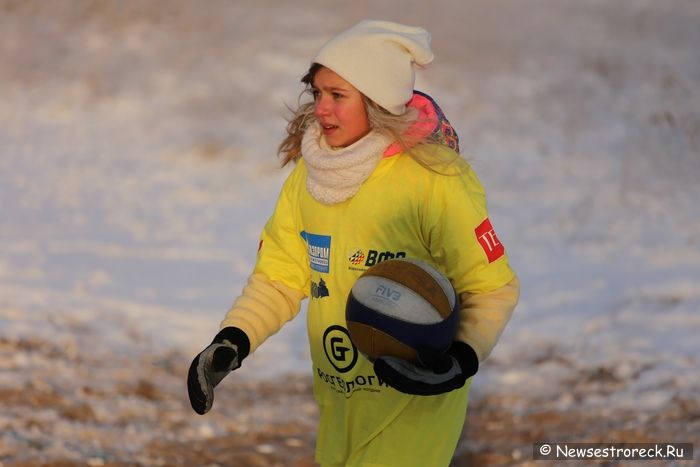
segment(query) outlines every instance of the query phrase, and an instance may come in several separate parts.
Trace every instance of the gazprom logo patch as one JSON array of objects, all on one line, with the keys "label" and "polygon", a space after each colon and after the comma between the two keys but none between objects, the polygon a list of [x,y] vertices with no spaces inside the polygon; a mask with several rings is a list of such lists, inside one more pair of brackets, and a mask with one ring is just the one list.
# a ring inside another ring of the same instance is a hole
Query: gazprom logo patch
[{"label": "gazprom logo patch", "polygon": [[329,273],[331,236],[329,236],[310,233],[303,231],[300,234],[307,244],[310,266],[312,270],[323,273]]}]

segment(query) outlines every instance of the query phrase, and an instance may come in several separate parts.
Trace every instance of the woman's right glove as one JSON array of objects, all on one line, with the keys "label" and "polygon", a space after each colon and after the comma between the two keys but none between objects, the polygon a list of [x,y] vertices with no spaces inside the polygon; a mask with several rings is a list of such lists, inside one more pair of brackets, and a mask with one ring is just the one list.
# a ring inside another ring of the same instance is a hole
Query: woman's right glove
[{"label": "woman's right glove", "polygon": [[224,327],[215,337],[211,344],[195,357],[189,369],[187,381],[188,392],[191,405],[195,412],[202,415],[211,409],[214,397],[214,387],[227,375],[232,371],[240,367],[242,360],[249,354],[250,344],[248,337],[241,329],[234,327]]}]

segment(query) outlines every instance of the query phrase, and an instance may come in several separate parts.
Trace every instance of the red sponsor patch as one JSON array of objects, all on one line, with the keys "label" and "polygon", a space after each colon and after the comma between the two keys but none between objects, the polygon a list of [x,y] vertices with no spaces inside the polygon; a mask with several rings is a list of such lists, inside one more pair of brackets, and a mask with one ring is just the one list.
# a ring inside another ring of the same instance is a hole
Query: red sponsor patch
[{"label": "red sponsor patch", "polygon": [[504,255],[504,247],[498,239],[494,230],[488,218],[487,218],[474,230],[478,241],[482,247],[490,263]]}]

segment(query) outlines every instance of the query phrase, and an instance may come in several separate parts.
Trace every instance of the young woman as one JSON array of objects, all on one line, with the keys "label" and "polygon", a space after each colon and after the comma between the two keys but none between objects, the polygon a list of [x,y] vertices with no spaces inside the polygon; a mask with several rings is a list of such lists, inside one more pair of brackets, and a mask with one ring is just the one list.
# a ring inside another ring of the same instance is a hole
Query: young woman
[{"label": "young woman", "polygon": [[[314,394],[321,412],[315,459],[322,465],[423,466],[449,465],[464,423],[471,377],[492,350],[518,300],[519,284],[488,218],[484,190],[471,168],[458,154],[457,136],[439,108],[428,96],[414,91],[414,68],[431,63],[430,36],[425,29],[382,21],[366,20],[339,34],[320,49],[303,81],[313,96],[313,102],[300,106],[288,127],[288,136],[279,147],[285,163],[295,161],[295,168],[286,180],[273,213],[262,232],[255,268],[240,296],[234,302],[213,342],[194,358],[188,376],[189,397],[195,412],[206,413],[213,404],[213,388],[231,371],[239,367],[242,360],[298,313],[301,300],[308,297],[308,332],[313,366]],[[452,282],[460,297],[460,325],[455,341],[447,353],[417,366],[394,358],[379,358],[372,362],[357,353],[349,338],[344,319],[345,302],[352,285],[363,271],[383,260],[395,257],[415,258],[433,264]]]}]

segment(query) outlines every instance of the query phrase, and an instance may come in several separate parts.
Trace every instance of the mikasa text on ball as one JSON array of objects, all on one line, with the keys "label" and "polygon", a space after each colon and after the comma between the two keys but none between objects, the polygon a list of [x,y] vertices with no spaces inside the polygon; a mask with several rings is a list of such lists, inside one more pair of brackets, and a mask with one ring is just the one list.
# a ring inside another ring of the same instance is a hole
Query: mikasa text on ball
[{"label": "mikasa text on ball", "polygon": [[457,295],[449,280],[432,266],[423,261],[401,258],[382,262],[364,272],[358,279],[352,288],[346,304],[346,321],[351,340],[360,352],[371,359],[383,356],[396,356],[412,362],[416,361],[418,349],[425,348],[437,351],[445,351],[454,339],[459,319]]}]

